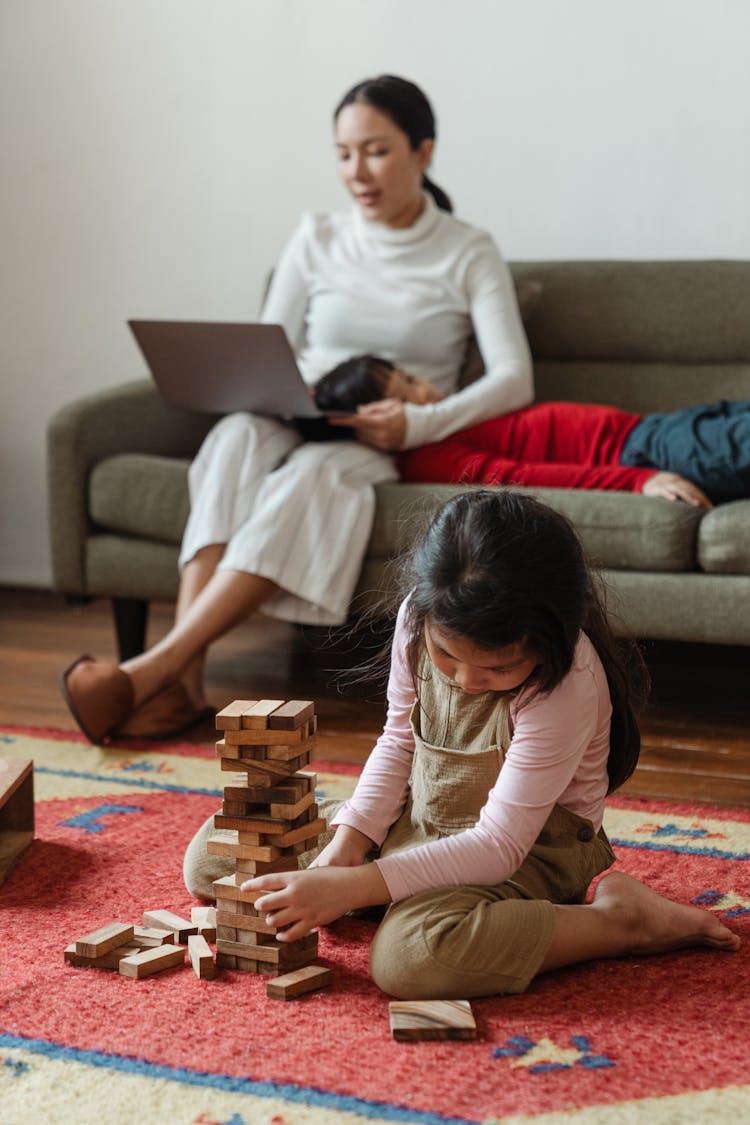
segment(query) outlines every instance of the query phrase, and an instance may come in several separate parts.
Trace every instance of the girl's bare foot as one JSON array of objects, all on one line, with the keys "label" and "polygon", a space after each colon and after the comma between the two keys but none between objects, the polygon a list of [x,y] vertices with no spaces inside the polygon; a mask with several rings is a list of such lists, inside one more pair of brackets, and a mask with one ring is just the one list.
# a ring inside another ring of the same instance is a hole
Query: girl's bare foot
[{"label": "girl's bare foot", "polygon": [[623,955],[660,953],[695,946],[705,946],[728,951],[736,951],[740,945],[740,938],[721,923],[716,916],[705,910],[677,903],[663,897],[635,879],[621,872],[613,872],[604,876],[596,887],[593,906],[607,913],[623,935],[624,944]]}]

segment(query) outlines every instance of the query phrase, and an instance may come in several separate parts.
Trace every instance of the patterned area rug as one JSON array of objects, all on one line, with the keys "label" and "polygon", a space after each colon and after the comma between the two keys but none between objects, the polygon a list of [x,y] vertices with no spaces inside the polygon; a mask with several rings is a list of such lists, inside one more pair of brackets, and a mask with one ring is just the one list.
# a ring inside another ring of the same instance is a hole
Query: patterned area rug
[{"label": "patterned area rug", "polygon": [[[750,812],[614,798],[605,822],[622,870],[643,879],[658,891],[716,912],[745,939],[739,954],[697,951],[579,966],[540,978],[524,996],[472,1002],[480,1036],[473,1043],[395,1043],[389,1033],[387,998],[369,980],[367,965],[372,922],[344,920],[320,932],[320,962],[333,969],[334,987],[288,1003],[266,999],[263,977],[224,971],[213,981],[200,981],[186,968],[138,981],[63,964],[64,946],[108,921],[139,921],[143,909],[166,908],[188,915],[192,902],[181,881],[182,854],[192,833],[217,806],[222,780],[211,747],[168,744],[97,750],[73,733],[0,727],[0,755],[35,759],[36,839],[0,889],[0,1120],[3,1125],[130,1125],[135,1121],[196,1125],[346,1125],[367,1121],[426,1125],[529,1121],[542,1125],[557,1123],[685,1122],[750,1118]],[[357,769],[318,761],[319,784],[326,796],[347,795]]]}]

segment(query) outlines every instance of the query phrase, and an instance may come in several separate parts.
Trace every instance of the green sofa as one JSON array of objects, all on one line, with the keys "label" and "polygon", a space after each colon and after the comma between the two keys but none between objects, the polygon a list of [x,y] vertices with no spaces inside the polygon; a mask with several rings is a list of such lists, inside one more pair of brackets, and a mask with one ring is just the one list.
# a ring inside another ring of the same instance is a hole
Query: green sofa
[{"label": "green sofa", "polygon": [[[750,261],[625,261],[514,263],[514,278],[541,282],[541,296],[526,326],[534,359],[537,398],[600,402],[643,413],[719,399],[750,399]],[[149,600],[172,600],[176,595],[178,546],[188,511],[187,466],[215,418],[168,408],[149,381],[142,379],[83,398],[61,409],[48,427],[49,509],[54,587],[72,597],[111,597],[122,657],[142,648]],[[643,638],[750,645],[750,499],[723,504],[710,511],[627,493],[534,488],[533,492],[573,520],[590,558],[606,580],[609,612],[618,631]],[[452,486],[388,484],[377,487],[376,517],[354,605],[369,608],[391,580],[389,562],[408,546],[417,529],[442,500],[459,489]],[[466,378],[476,369],[476,356],[468,356]]]}]

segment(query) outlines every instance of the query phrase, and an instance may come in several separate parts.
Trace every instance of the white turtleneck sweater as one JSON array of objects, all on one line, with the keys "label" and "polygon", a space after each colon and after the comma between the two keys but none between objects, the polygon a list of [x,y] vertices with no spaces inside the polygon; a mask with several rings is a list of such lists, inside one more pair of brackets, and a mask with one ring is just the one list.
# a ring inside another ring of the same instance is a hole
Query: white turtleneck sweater
[{"label": "white turtleneck sweater", "polygon": [[[340,362],[364,352],[384,357],[411,374],[430,378],[447,398],[437,404],[406,406],[407,433],[402,448],[407,449],[435,441],[476,422],[523,407],[533,400],[532,364],[510,273],[491,236],[438,209],[428,193],[420,217],[409,228],[395,229],[365,219],[356,204],[349,213],[306,213],[282,253],[262,314],[263,322],[283,325],[294,348],[305,380],[311,384]],[[457,391],[459,374],[473,330],[485,364],[485,374],[466,388]]]}]

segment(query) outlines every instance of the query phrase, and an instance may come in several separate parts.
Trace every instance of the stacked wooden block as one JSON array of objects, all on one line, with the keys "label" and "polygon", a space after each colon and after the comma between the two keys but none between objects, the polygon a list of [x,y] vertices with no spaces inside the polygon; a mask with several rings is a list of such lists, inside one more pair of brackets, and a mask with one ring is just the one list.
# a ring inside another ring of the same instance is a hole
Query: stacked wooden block
[{"label": "stacked wooden block", "polygon": [[253,906],[260,893],[240,890],[241,884],[256,875],[296,870],[300,853],[312,849],[326,826],[315,803],[315,775],[303,769],[310,761],[316,725],[313,702],[301,700],[236,700],[216,715],[216,726],[224,736],[215,744],[222,770],[235,774],[224,788],[223,811],[215,816],[215,826],[232,833],[211,837],[207,846],[210,854],[227,856],[235,860],[235,873],[213,882],[217,906],[217,966],[276,976],[308,965],[317,958],[317,932],[290,943],[277,942],[275,928],[269,925]]}]

